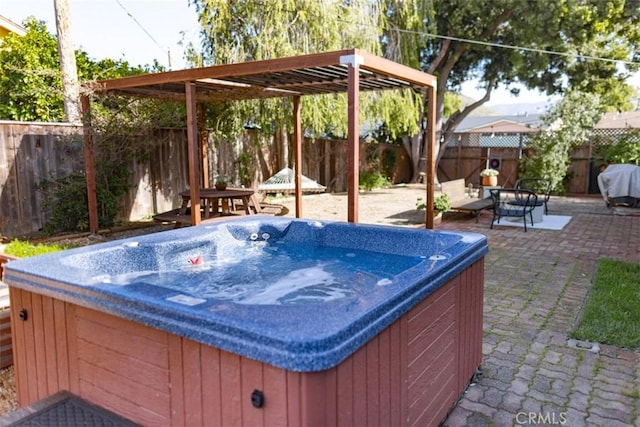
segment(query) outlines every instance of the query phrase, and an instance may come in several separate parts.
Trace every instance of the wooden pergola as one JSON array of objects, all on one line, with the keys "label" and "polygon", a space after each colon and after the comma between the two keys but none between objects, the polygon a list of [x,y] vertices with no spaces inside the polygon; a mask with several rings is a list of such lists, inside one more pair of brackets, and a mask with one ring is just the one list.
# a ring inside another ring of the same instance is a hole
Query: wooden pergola
[{"label": "wooden pergola", "polygon": [[[98,81],[85,84],[82,99],[83,118],[90,117],[90,94],[112,93],[127,96],[159,98],[186,102],[189,179],[191,206],[191,224],[196,225],[201,223],[200,202],[200,144],[198,138],[198,107],[206,103],[284,97],[292,99],[293,106],[296,218],[302,218],[301,166],[302,162],[302,131],[300,105],[301,96],[347,92],[348,99],[348,166],[347,175],[348,207],[348,222],[358,223],[359,151],[359,92],[398,89],[412,89],[427,94],[428,108],[426,113],[427,133],[426,208],[426,228],[433,228],[433,219],[435,123],[436,77],[357,49],[348,49],[336,51],[275,59],[188,69]],[[98,220],[93,139],[90,121],[85,120],[84,147],[89,213],[89,226],[92,233],[98,233]]]}]

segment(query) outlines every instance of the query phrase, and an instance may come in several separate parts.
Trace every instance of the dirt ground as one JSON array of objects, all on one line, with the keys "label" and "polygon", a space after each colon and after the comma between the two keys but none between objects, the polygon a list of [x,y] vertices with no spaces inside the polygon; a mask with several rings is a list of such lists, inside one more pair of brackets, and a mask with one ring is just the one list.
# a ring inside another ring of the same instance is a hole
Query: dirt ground
[{"label": "dirt ground", "polygon": [[[360,192],[358,202],[358,222],[365,224],[381,224],[401,226],[414,226],[424,223],[425,210],[418,211],[416,205],[425,201],[426,193],[425,184],[404,184],[387,188]],[[302,217],[310,219],[322,219],[340,221],[347,221],[347,193],[332,194],[327,192],[318,194],[304,194],[302,200]],[[293,196],[278,196],[266,198],[267,202],[283,205],[288,211],[285,216],[295,217],[295,200]]]}]

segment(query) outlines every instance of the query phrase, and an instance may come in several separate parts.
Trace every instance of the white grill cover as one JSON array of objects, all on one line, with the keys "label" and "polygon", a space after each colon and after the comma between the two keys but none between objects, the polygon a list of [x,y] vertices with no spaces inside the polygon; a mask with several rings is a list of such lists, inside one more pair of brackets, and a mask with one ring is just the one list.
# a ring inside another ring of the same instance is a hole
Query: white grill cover
[{"label": "white grill cover", "polygon": [[640,167],[629,164],[614,164],[607,167],[603,172],[598,175],[598,182],[599,188],[603,197],[606,201],[611,198],[624,197],[640,198]]}]

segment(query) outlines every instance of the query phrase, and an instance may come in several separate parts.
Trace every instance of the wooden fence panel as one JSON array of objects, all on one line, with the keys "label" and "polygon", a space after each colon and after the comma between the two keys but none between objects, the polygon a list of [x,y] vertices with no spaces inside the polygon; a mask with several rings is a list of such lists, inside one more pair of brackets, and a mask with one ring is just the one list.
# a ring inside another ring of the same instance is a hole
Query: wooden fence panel
[{"label": "wooden fence panel", "polygon": [[78,157],[82,158],[82,143],[76,126],[61,124],[39,124],[19,122],[0,122],[0,233],[9,236],[13,236],[37,231],[43,227],[49,214],[45,207],[42,193],[37,190],[43,181],[64,176],[81,166]]}]

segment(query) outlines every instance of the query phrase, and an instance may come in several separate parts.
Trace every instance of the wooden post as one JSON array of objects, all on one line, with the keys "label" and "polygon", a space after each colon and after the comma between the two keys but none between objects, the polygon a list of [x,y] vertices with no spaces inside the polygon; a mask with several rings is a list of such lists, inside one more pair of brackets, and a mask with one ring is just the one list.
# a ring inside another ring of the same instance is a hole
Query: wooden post
[{"label": "wooden post", "polygon": [[191,225],[197,225],[201,223],[200,202],[200,176],[199,163],[198,140],[198,133],[196,111],[196,87],[194,82],[185,82],[187,121],[188,152],[189,174],[190,195],[191,215]]},{"label": "wooden post", "polygon": [[348,222],[357,223],[358,219],[359,163],[359,66],[355,58],[348,66],[348,117],[347,140],[348,148],[347,181],[348,203]]},{"label": "wooden post", "polygon": [[202,184],[203,188],[209,188],[210,186],[209,172],[208,155],[208,142],[206,128],[206,105],[198,102],[197,107],[199,138],[199,142],[201,151],[202,165]]},{"label": "wooden post", "polygon": [[294,168],[295,174],[294,178],[295,184],[295,204],[296,218],[301,218],[302,216],[302,167],[302,138],[300,100],[300,96],[295,96],[293,99],[293,116],[294,126],[293,130],[294,150]]},{"label": "wooden post", "polygon": [[435,155],[436,133],[435,129],[436,121],[436,85],[432,86],[427,88],[427,100],[428,104],[427,113],[427,146],[426,177],[426,214],[425,223],[427,229],[434,229],[434,193],[435,171]]},{"label": "wooden post", "polygon": [[84,154],[86,182],[87,188],[87,196],[89,223],[89,231],[94,234],[98,233],[99,228],[97,204],[96,177],[93,138],[93,134],[91,124],[91,112],[90,101],[88,95],[81,95],[81,106],[83,126]]}]

